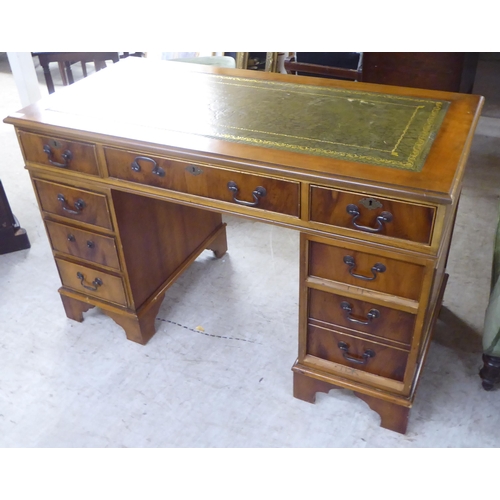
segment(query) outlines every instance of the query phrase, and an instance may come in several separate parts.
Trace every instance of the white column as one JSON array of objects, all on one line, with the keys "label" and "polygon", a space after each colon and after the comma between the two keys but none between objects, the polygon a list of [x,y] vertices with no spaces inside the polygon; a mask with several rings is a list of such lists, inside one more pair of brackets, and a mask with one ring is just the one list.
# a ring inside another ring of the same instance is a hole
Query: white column
[{"label": "white column", "polygon": [[37,101],[42,97],[39,84],[32,57],[30,52],[7,52],[7,54],[10,66],[19,94],[22,106],[24,107]]}]

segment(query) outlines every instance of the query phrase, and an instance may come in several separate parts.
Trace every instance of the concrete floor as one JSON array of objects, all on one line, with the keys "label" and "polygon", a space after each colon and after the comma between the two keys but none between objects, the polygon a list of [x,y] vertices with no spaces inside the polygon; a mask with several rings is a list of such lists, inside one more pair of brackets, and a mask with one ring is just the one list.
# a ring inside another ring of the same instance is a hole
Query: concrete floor
[{"label": "concrete floor", "polygon": [[[481,363],[481,332],[488,299],[492,249],[500,195],[500,86],[500,61],[481,61],[475,92],[485,94],[488,100],[472,148],[449,261],[450,277],[441,313],[405,436],[380,428],[378,415],[348,391],[338,390],[318,395],[315,406],[292,398],[292,365],[297,356],[298,232],[227,216],[229,251],[222,260],[215,260],[209,251],[202,255],[169,291],[157,319],[157,333],[146,347],[127,341],[122,329],[96,309],[87,312],[83,324],[66,319],[58,293],[59,279],[33,192],[12,127],[0,122],[0,175],[14,213],[28,233],[32,248],[0,257],[0,447],[56,447],[78,448],[131,447],[382,448],[500,447],[500,391],[484,392],[478,374]],[[0,53],[0,114],[2,118],[21,107],[5,53]]]}]

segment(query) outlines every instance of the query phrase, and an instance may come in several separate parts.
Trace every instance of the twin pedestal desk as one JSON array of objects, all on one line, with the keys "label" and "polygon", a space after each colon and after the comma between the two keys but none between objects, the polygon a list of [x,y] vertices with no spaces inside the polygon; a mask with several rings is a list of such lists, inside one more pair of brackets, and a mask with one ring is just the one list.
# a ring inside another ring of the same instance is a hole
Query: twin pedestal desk
[{"label": "twin pedestal desk", "polygon": [[221,213],[234,214],[295,229],[301,232],[298,344],[298,357],[293,367],[294,397],[314,403],[316,393],[338,387],[350,389],[381,416],[381,426],[404,433],[446,284],[446,263],[465,166],[483,100],[478,96],[393,87],[133,58],[122,61],[4,119],[15,126],[26,166],[30,174],[62,283],[59,292],[68,318],[83,321],[83,313],[96,305],[124,329],[129,340],[144,344],[155,334],[154,321],[168,288],[204,249],[212,249],[218,258],[226,252],[226,235]]}]

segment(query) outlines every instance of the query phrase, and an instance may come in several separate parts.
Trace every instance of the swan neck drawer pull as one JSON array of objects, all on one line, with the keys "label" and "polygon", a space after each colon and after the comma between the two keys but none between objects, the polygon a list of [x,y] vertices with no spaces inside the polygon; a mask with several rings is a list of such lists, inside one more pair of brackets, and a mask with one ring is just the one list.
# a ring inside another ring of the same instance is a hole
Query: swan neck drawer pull
[{"label": "swan neck drawer pull", "polygon": [[362,275],[354,273],[354,270],[356,266],[355,259],[351,256],[344,256],[343,261],[349,268],[349,273],[355,278],[361,279],[367,281],[372,281],[376,279],[378,273],[382,273],[386,271],[386,265],[379,263],[374,264],[371,269],[373,276],[369,277]]},{"label": "swan neck drawer pull", "polygon": [[68,213],[75,215],[80,215],[85,207],[86,206],[85,202],[81,199],[77,199],[74,204],[74,209],[73,209],[69,207],[66,199],[65,199],[64,195],[58,193],[57,197],[58,201],[62,203],[62,209]]},{"label": "swan neck drawer pull", "polygon": [[266,196],[267,192],[265,188],[261,186],[256,187],[256,188],[252,193],[253,199],[254,197],[254,202],[250,202],[242,200],[236,198],[236,194],[240,191],[235,181],[229,181],[227,185],[228,189],[233,193],[233,201],[241,205],[250,207],[254,207],[258,205],[261,197]]},{"label": "swan neck drawer pull", "polygon": [[141,172],[141,166],[139,161],[149,162],[153,164],[153,167],[151,173],[160,177],[165,177],[165,171],[162,167],[158,166],[157,162],[153,159],[148,157],[142,156],[137,156],[131,164],[131,169],[137,172]]},{"label": "swan neck drawer pull", "polygon": [[103,285],[103,283],[101,279],[96,277],[92,283],[92,286],[87,285],[83,282],[85,281],[85,277],[81,272],[77,272],[77,277],[80,281],[81,285],[85,288],[91,291],[97,291],[99,287]]},{"label": "swan neck drawer pull", "polygon": [[365,320],[358,319],[351,315],[352,310],[352,306],[348,302],[344,301],[340,303],[341,309],[347,312],[347,317],[348,321],[359,324],[365,325],[369,325],[372,321],[380,316],[380,312],[376,309],[371,309],[368,313]]},{"label": "swan neck drawer pull", "polygon": [[62,168],[68,168],[69,166],[70,161],[72,160],[73,156],[70,150],[66,150],[62,155],[64,162],[65,163],[61,163],[54,161],[52,148],[47,144],[46,143],[43,147],[43,151],[47,154],[48,158],[48,161],[51,165]]},{"label": "swan neck drawer pull", "polygon": [[346,208],[347,213],[352,216],[352,223],[354,227],[360,230],[371,233],[380,233],[384,228],[384,223],[389,223],[393,220],[393,216],[390,212],[384,211],[379,215],[376,218],[377,227],[374,228],[367,226],[358,225],[356,221],[359,218],[360,214],[358,207],[354,204],[349,204]]},{"label": "swan neck drawer pull", "polygon": [[362,365],[366,365],[369,359],[375,357],[375,353],[372,349],[367,349],[363,354],[362,359],[351,356],[348,351],[349,347],[350,346],[346,343],[341,340],[338,344],[339,349],[341,350],[344,358],[348,361],[353,363]]}]

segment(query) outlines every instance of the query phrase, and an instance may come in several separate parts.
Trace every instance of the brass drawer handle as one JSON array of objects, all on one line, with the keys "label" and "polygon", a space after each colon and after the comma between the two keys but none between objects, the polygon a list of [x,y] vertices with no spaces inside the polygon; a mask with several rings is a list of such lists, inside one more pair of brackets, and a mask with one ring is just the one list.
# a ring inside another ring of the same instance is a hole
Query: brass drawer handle
[{"label": "brass drawer handle", "polygon": [[99,286],[102,286],[103,284],[102,280],[99,278],[95,278],[93,282],[92,281],[92,286],[87,285],[84,283],[85,279],[84,275],[80,272],[77,272],[77,278],[81,280],[80,281],[81,285],[85,288],[92,291],[97,291]]},{"label": "brass drawer handle", "polygon": [[48,158],[48,161],[51,165],[62,168],[67,168],[73,156],[70,150],[66,150],[62,155],[64,162],[65,163],[61,163],[54,161],[53,156],[53,152],[51,148],[48,144],[47,144],[43,146],[43,151],[47,154]]},{"label": "brass drawer handle", "polygon": [[144,161],[149,162],[153,164],[153,168],[151,172],[151,173],[160,177],[164,177],[165,175],[165,170],[161,167],[158,166],[157,162],[153,159],[148,157],[142,156],[137,156],[131,164],[131,168],[136,172],[140,172],[141,171],[141,167],[139,163],[139,161]]},{"label": "brass drawer handle", "polygon": [[366,316],[367,320],[362,320],[358,319],[351,315],[352,310],[352,306],[348,302],[344,301],[340,304],[342,310],[346,311],[348,320],[354,323],[365,325],[369,325],[372,321],[380,316],[380,312],[376,309],[371,309]]},{"label": "brass drawer handle", "polygon": [[378,273],[382,273],[386,271],[386,266],[380,263],[374,264],[371,269],[373,276],[369,277],[354,273],[354,270],[356,266],[355,259],[351,256],[344,256],[343,260],[345,264],[349,265],[349,272],[353,277],[367,281],[371,281],[376,279]]},{"label": "brass drawer handle", "polygon": [[364,352],[362,359],[351,356],[348,351],[349,347],[350,346],[346,343],[341,340],[338,344],[339,349],[341,350],[344,358],[345,359],[350,362],[362,365],[366,365],[369,359],[375,357],[375,353],[373,350],[369,349]]},{"label": "brass drawer handle", "polygon": [[236,196],[239,190],[239,189],[235,181],[229,181],[227,185],[228,189],[233,193],[233,201],[241,205],[252,207],[257,206],[259,202],[261,197],[266,196],[267,192],[265,188],[259,185],[252,193],[253,199],[254,197],[254,202],[250,202],[237,199]]},{"label": "brass drawer handle", "polygon": [[351,222],[356,228],[366,232],[373,233],[378,233],[382,231],[385,223],[389,223],[393,220],[393,216],[390,212],[384,211],[378,216],[376,217],[377,227],[375,228],[359,225],[356,222],[360,215],[358,207],[354,204],[349,204],[346,208],[347,213],[353,217]]},{"label": "brass drawer handle", "polygon": [[80,215],[82,211],[85,207],[86,206],[85,202],[81,199],[77,199],[74,204],[74,209],[69,208],[67,205],[67,201],[64,196],[65,195],[59,194],[57,196],[58,201],[62,203],[62,206],[63,210],[71,214],[76,215]]}]

